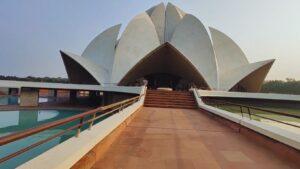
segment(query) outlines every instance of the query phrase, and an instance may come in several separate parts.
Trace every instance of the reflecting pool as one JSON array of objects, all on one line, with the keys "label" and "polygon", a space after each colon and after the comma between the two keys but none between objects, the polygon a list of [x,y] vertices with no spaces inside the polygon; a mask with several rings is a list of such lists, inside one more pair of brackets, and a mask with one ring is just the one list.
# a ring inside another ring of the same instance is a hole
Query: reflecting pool
[{"label": "reflecting pool", "polygon": [[[77,110],[22,110],[18,111],[0,111],[0,137],[23,130],[38,126],[42,124],[54,121],[72,116],[82,112]],[[14,168],[27,161],[46,151],[56,145],[75,135],[75,131],[72,131],[54,139],[35,148],[27,152],[1,164],[0,163],[0,168]],[[24,139],[19,140],[0,147],[0,158],[10,154],[17,151],[38,141],[49,137],[61,131],[71,125],[74,125],[74,123],[79,123],[76,121],[66,125],[62,126],[45,131],[31,136]]]}]

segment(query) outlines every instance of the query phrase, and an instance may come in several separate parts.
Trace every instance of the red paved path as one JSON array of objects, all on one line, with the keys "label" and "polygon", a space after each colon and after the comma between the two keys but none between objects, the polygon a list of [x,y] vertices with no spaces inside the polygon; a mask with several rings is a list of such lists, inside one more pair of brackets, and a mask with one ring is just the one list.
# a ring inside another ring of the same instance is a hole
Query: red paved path
[{"label": "red paved path", "polygon": [[209,116],[199,110],[152,108],[142,108],[131,122],[125,129],[112,145],[106,154],[95,164],[93,168],[103,168],[107,169],[111,168],[124,169],[146,169],[150,168],[157,169],[169,169],[183,168],[194,169],[205,168],[203,169],[218,168],[230,169],[239,168],[269,169],[298,168],[291,164],[285,159],[273,153],[272,151],[236,132],[214,120],[209,118]]}]

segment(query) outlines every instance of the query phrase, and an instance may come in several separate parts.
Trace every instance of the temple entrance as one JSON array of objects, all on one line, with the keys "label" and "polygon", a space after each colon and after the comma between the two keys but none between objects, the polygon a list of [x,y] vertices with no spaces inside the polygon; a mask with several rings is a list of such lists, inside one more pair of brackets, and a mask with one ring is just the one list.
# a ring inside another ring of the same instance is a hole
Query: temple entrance
[{"label": "temple entrance", "polygon": [[169,88],[176,89],[177,85],[181,78],[178,76],[173,75],[169,74],[165,74],[161,73],[162,74],[153,74],[145,76],[145,80],[146,79],[148,83],[147,85],[149,89],[156,89],[160,87],[165,87]]},{"label": "temple entrance", "polygon": [[160,87],[169,88],[173,89],[174,90],[188,90],[193,86],[194,86],[193,82],[191,82],[179,76],[174,75],[170,74],[162,73],[158,73],[160,74],[153,74],[147,75],[143,78],[148,81],[147,85],[148,89],[156,89]]},{"label": "temple entrance", "polygon": [[153,89],[155,89],[159,87],[166,87],[170,88],[175,89],[178,83],[181,78],[180,77],[169,74],[165,74],[161,73],[162,74],[153,74],[145,76],[145,78],[148,82],[148,88]]},{"label": "temple entrance", "polygon": [[165,43],[150,53],[136,64],[124,77],[119,83],[119,85],[130,86],[135,86],[142,85],[145,80],[149,81],[148,82],[148,88],[152,89],[156,89],[159,87],[166,87],[171,88],[174,90],[188,90],[191,86],[196,87],[202,89],[209,89],[207,84],[201,75],[189,60],[184,56],[175,48],[169,43]]}]

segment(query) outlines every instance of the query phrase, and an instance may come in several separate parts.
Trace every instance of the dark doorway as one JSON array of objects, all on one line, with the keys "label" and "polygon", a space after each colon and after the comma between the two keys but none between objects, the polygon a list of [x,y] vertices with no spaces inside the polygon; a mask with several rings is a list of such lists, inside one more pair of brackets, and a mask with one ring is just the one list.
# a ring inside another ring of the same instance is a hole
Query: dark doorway
[{"label": "dark doorway", "polygon": [[166,87],[174,89],[176,89],[177,86],[181,78],[181,77],[169,74],[166,74],[162,73],[160,74],[153,74],[145,76],[145,78],[148,82],[148,88],[153,89],[157,89],[159,87]]}]

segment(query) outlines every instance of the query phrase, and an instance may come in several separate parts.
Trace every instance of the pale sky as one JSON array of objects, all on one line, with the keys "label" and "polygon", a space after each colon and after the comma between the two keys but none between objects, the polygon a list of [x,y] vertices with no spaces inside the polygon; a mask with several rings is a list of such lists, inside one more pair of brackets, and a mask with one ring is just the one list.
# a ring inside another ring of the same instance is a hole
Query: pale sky
[{"label": "pale sky", "polygon": [[276,59],[275,63],[266,79],[284,79],[288,77],[300,80],[300,0],[172,0],[168,1],[150,0],[90,0],[88,1],[78,0],[0,0],[0,74],[4,75],[66,77],[66,72],[58,50],[63,49],[80,55],[84,49],[93,38],[107,28],[121,22],[123,31],[129,21],[136,15],[161,2],[171,2],[186,12],[195,15],[204,23],[206,27],[210,26],[218,29],[230,36],[242,49],[250,62],[260,61],[273,58]]}]

